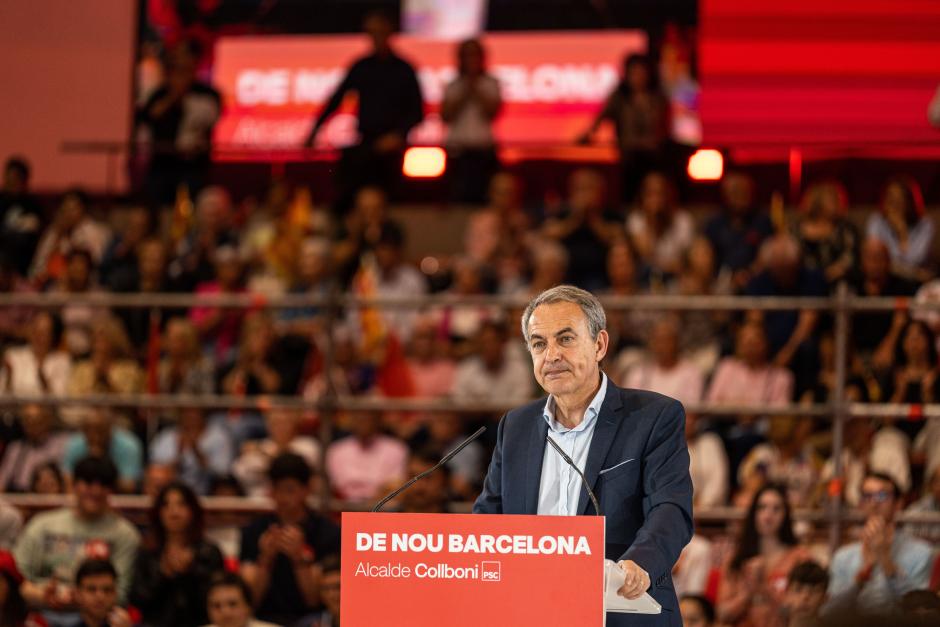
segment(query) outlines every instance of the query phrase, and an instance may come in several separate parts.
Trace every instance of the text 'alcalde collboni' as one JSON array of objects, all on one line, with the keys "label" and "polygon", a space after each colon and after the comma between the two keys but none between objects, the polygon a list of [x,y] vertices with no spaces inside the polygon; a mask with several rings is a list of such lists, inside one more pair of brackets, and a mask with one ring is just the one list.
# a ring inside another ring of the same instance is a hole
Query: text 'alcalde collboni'
[{"label": "text 'alcalde collboni'", "polygon": [[449,534],[392,533],[378,532],[372,533],[358,532],[356,536],[356,551],[419,553],[423,552],[440,553],[446,551],[450,553],[510,554],[592,555],[586,536],[477,535]]}]

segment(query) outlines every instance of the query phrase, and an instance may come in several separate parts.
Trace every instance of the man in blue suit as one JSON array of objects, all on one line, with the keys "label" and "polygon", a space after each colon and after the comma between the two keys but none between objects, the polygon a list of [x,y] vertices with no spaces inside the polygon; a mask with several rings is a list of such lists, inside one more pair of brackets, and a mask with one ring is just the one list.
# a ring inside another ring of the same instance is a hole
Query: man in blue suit
[{"label": "man in blue suit", "polygon": [[[474,513],[507,514],[578,515],[593,514],[592,504],[577,474],[545,440],[550,435],[582,471],[598,499],[606,521],[605,557],[618,562],[627,577],[619,593],[630,600],[648,592],[664,608],[660,615],[607,614],[607,626],[682,626],[670,573],[692,532],[692,489],[684,430],[685,413],[679,402],[651,392],[622,389],[609,381],[599,366],[609,347],[603,308],[592,294],[573,286],[559,286],[541,293],[528,305],[522,317],[523,333],[532,358],[536,380],[550,396],[506,413],[499,425],[496,445],[482,491],[473,508]],[[571,589],[577,594],[577,581]]]}]

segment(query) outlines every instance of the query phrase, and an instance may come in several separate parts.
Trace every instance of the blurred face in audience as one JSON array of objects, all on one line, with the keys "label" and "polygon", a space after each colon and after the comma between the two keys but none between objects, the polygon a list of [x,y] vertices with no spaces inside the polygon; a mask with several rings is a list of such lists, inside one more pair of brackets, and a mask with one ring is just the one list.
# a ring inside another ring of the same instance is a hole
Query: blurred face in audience
[{"label": "blurred face in audience", "polygon": [[32,482],[32,492],[39,494],[61,494],[65,492],[65,488],[60,475],[47,465],[36,470]]},{"label": "blurred face in audience", "polygon": [[528,345],[533,361],[534,375],[540,386],[547,392],[557,397],[574,399],[580,397],[585,397],[598,387],[599,380],[599,363],[606,355],[608,344],[608,333],[602,329],[596,338],[592,338],[586,315],[578,304],[569,301],[536,306],[528,322]]},{"label": "blurred face in audience", "polygon": [[767,344],[766,337],[763,328],[755,323],[746,324],[739,330],[738,335],[737,350],[739,358],[749,366],[754,367],[762,365],[766,362]]},{"label": "blurred face in audience", "polygon": [[276,512],[285,517],[289,517],[299,512],[303,511],[309,492],[309,487],[297,479],[291,478],[282,478],[273,483],[271,489],[271,496],[274,503]]},{"label": "blurred face in audience", "polygon": [[150,218],[147,209],[143,207],[135,207],[129,210],[123,236],[123,241],[134,247],[146,237],[150,228]]},{"label": "blurred face in audience", "polygon": [[193,519],[193,514],[181,493],[177,490],[171,490],[165,496],[160,512],[160,520],[165,532],[169,534],[178,534],[186,531]]},{"label": "blurred face in audience", "polygon": [[644,179],[641,186],[639,202],[640,208],[646,216],[647,220],[656,221],[666,218],[671,214],[671,192],[668,180],[660,173],[650,173]]},{"label": "blurred face in audience", "polygon": [[164,487],[176,479],[176,473],[174,467],[168,464],[158,464],[152,463],[147,466],[144,477],[143,488],[143,493],[154,499]]},{"label": "blurred face in audience", "polygon": [[117,602],[117,589],[115,577],[108,573],[85,576],[75,588],[75,599],[83,618],[90,619],[102,623],[107,620],[109,614]]},{"label": "blurred face in audience", "polygon": [[586,169],[579,169],[572,174],[569,183],[569,205],[576,211],[583,211],[596,212],[603,208],[604,200],[604,179],[597,171]]},{"label": "blurred face in audience", "polygon": [[283,408],[276,408],[268,411],[266,415],[266,427],[270,438],[281,450],[285,450],[296,435],[297,431],[297,425],[299,418],[297,414],[294,410]]},{"label": "blurred face in audience", "polygon": [[903,185],[898,182],[892,182],[885,190],[883,204],[883,208],[886,215],[893,221],[908,221],[909,214],[913,213],[913,208],[909,206],[908,194],[906,192]]},{"label": "blurred face in audience", "polygon": [[364,32],[368,35],[372,43],[373,48],[375,52],[382,53],[388,50],[388,43],[394,29],[393,25],[386,16],[376,14],[372,14],[366,18],[363,27]]},{"label": "blurred face in audience", "polygon": [[[406,511],[417,512],[437,511],[446,509],[446,497],[448,489],[447,482],[447,471],[442,468],[412,485],[402,496],[403,506]],[[412,477],[428,470],[433,467],[436,462],[412,455],[409,459],[406,469],[406,475]]]},{"label": "blurred face in audience", "polygon": [[81,430],[86,439],[88,450],[90,455],[104,456],[108,455],[112,429],[112,417],[104,410],[92,410],[83,420]]},{"label": "blurred face in audience", "polygon": [[679,349],[678,322],[671,318],[658,321],[651,330],[649,342],[649,348],[655,362],[661,366],[666,367],[674,365],[678,359]]},{"label": "blurred face in audience", "polygon": [[69,193],[64,196],[59,207],[59,211],[57,217],[57,224],[60,229],[67,232],[75,228],[85,216],[85,207],[81,197],[73,193]]},{"label": "blurred face in audience", "polygon": [[489,191],[490,205],[495,209],[506,212],[517,208],[519,200],[519,186],[518,182],[514,176],[504,171],[493,176],[490,183]]},{"label": "blurred face in audience", "polygon": [[644,92],[649,88],[650,82],[650,71],[646,64],[642,62],[632,61],[634,62],[628,62],[625,71],[625,79],[632,89],[639,92]]},{"label": "blurred face in audience", "polygon": [[181,433],[191,437],[198,437],[205,430],[206,422],[205,415],[202,409],[194,408],[186,408],[180,411],[178,426]]},{"label": "blurred face in audience", "polygon": [[66,283],[69,289],[73,291],[83,290],[87,289],[90,283],[91,271],[91,267],[89,259],[84,254],[74,254],[69,257],[66,269]]},{"label": "blurred face in audience", "polygon": [[862,483],[861,492],[860,507],[867,518],[878,517],[887,522],[892,521],[898,508],[899,500],[895,497],[892,484],[890,482],[873,477],[868,477]]},{"label": "blurred face in audience", "polygon": [[352,415],[350,421],[350,429],[354,436],[363,441],[369,441],[373,437],[379,433],[381,425],[381,416],[376,412],[357,412]]},{"label": "blurred face in audience", "polygon": [[313,285],[317,283],[327,276],[328,270],[329,250],[324,246],[306,244],[301,247],[300,254],[298,258],[298,276],[302,284]]},{"label": "blurred face in audience", "polygon": [[468,260],[462,260],[455,265],[454,274],[453,290],[460,294],[475,294],[481,291],[482,278],[480,268],[475,264]]},{"label": "blurred face in audience", "polygon": [[138,267],[141,279],[144,283],[160,283],[164,277],[166,261],[166,253],[163,244],[158,239],[144,241],[138,248]]},{"label": "blurred face in audience", "polygon": [[386,198],[384,193],[380,189],[371,187],[365,187],[356,194],[355,211],[364,222],[373,224],[381,222],[384,219],[386,207]]},{"label": "blurred face in audience", "polygon": [[17,195],[24,193],[27,188],[27,181],[18,168],[7,167],[4,171],[3,184],[3,188],[8,194]]},{"label": "blurred face in audience", "polygon": [[802,619],[812,619],[819,615],[822,605],[826,602],[827,595],[826,586],[802,583],[794,581],[788,585],[785,596],[785,605],[788,609],[791,617]]},{"label": "blurred face in audience", "polygon": [[81,480],[75,480],[73,488],[78,512],[81,517],[87,519],[94,519],[98,518],[107,512],[109,507],[108,500],[112,490],[106,486],[96,482],[91,483]]},{"label": "blurred face in audience", "polygon": [[242,268],[241,264],[236,258],[226,255],[221,259],[217,260],[215,264],[215,269],[217,280],[222,288],[230,290],[237,288],[240,283],[242,272]]},{"label": "blurred face in audience", "polygon": [[198,347],[195,343],[198,339],[195,334],[195,330],[188,321],[180,319],[173,319],[167,324],[165,345],[167,354],[170,359],[178,361],[187,360],[193,357]]},{"label": "blurred face in audience", "polygon": [[434,442],[445,444],[452,442],[461,434],[462,426],[462,422],[460,416],[453,412],[441,412],[432,415],[428,422],[429,435]]},{"label": "blurred face in audience", "polygon": [[374,249],[376,261],[381,271],[385,272],[389,272],[400,266],[402,255],[401,247],[396,244],[385,242],[381,242]]},{"label": "blurred face in audience", "polygon": [[739,173],[730,173],[723,181],[721,190],[725,205],[730,210],[732,214],[741,215],[750,212],[752,208],[754,191],[753,184],[750,178],[743,174]]},{"label": "blurred face in audience", "polygon": [[235,586],[215,586],[209,592],[207,602],[208,616],[211,623],[217,627],[246,627],[252,615],[251,608],[239,587]]},{"label": "blurred face in audience", "polygon": [[420,361],[424,361],[431,360],[435,354],[435,350],[436,330],[433,324],[422,324],[417,324],[412,334],[410,341],[410,352],[412,357]]},{"label": "blurred face in audience", "polygon": [[868,280],[879,284],[889,276],[890,268],[890,254],[885,244],[879,240],[869,238],[863,244],[861,254],[861,267],[864,277]]},{"label": "blurred face in audience", "polygon": [[42,443],[50,433],[52,429],[53,423],[52,414],[48,409],[39,405],[31,404],[24,407],[20,414],[22,427],[27,440],[33,443]]},{"label": "blurred face in audience", "polygon": [[684,599],[680,601],[680,610],[683,627],[708,627],[712,624],[708,622],[705,614],[702,609],[701,605],[694,599]]},{"label": "blurred face in audience", "polygon": [[773,490],[767,490],[760,495],[755,512],[755,524],[758,534],[762,537],[778,537],[782,525],[784,520],[785,506],[783,499],[780,494]]},{"label": "blurred face in audience", "polygon": [[458,49],[458,64],[466,75],[473,77],[479,76],[483,72],[484,66],[484,56],[482,46],[476,41],[468,41],[461,44]]},{"label": "blurred face in audience", "polygon": [[928,354],[929,339],[924,327],[919,323],[909,324],[902,339],[902,348],[908,361],[920,361],[926,359]]},{"label": "blurred face in audience", "polygon": [[613,287],[623,287],[634,288],[636,280],[636,269],[634,259],[631,251],[627,244],[623,243],[619,243],[611,247],[608,253],[607,264],[607,270],[609,281]]},{"label": "blurred face in audience", "polygon": [[213,233],[218,233],[229,227],[231,219],[231,202],[228,193],[220,187],[210,187],[203,190],[199,195],[196,202],[196,212],[199,226],[201,230]]},{"label": "blurred face in audience", "polygon": [[478,341],[479,349],[479,353],[485,365],[491,369],[498,369],[502,367],[505,355],[505,336],[503,332],[490,326],[485,326],[480,332]]},{"label": "blurred face in audience", "polygon": [[53,349],[53,336],[54,324],[51,316],[46,311],[35,315],[31,326],[29,338],[31,348],[35,354],[44,355]]}]

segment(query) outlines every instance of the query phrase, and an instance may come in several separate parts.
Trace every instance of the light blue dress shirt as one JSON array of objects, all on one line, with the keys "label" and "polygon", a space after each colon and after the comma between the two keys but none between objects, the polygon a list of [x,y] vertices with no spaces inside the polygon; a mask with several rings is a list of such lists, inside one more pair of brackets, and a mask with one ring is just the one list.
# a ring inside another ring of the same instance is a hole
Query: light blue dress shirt
[{"label": "light blue dress shirt", "polygon": [[[576,471],[572,469],[551,445],[546,442],[541,473],[537,514],[542,515],[577,515],[582,484],[581,480]],[[543,412],[543,417],[548,424],[548,434],[574,462],[580,470],[584,472],[591,443],[600,410],[606,395],[608,381],[606,374],[602,373],[600,387],[590,403],[580,424],[574,428],[569,429],[560,424],[555,418],[555,401],[551,395],[547,400]]]}]

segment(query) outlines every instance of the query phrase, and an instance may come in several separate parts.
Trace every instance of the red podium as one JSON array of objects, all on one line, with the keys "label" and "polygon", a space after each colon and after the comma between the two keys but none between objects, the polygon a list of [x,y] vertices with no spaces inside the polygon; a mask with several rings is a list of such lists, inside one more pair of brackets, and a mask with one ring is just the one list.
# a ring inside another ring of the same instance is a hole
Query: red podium
[{"label": "red podium", "polygon": [[604,621],[604,517],[575,516],[571,517],[543,516],[369,513],[343,513],[342,522],[341,614],[344,626],[471,627],[513,625],[601,626]]}]

